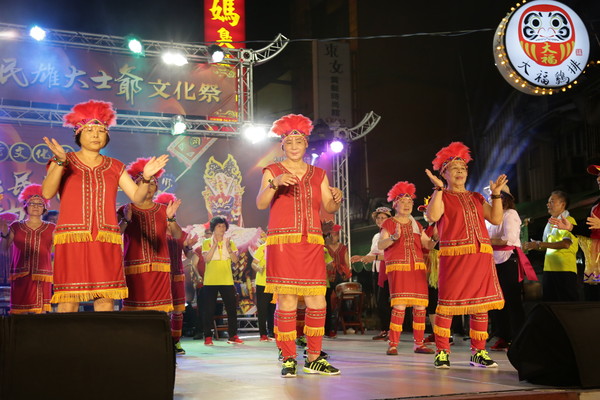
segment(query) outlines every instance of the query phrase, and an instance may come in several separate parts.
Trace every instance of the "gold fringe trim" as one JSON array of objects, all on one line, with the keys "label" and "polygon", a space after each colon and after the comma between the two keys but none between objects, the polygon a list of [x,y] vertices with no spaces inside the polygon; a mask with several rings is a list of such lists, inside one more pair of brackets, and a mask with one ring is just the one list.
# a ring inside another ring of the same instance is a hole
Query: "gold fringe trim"
[{"label": "gold fringe trim", "polygon": [[451,332],[449,328],[442,328],[436,325],[434,327],[434,334],[439,336],[441,337],[445,337],[449,338],[451,336]]},{"label": "gold fringe trim", "polygon": [[493,249],[491,245],[487,244],[481,244],[480,251],[482,253],[494,254],[493,253]]},{"label": "gold fringe trim", "polygon": [[76,302],[89,301],[98,298],[123,299],[128,297],[128,288],[120,288],[118,289],[109,289],[92,291],[68,292],[70,291],[60,292],[55,292],[51,299],[51,303],[57,303]]},{"label": "gold fringe trim", "polygon": [[178,282],[185,281],[185,275],[183,274],[179,274],[177,275],[173,275],[173,280],[174,282]]},{"label": "gold fringe trim", "polygon": [[386,270],[386,273],[390,273],[396,271],[400,271],[404,272],[412,270],[411,269],[411,265],[409,264],[392,264],[391,265],[387,265],[385,266]]},{"label": "gold fringe trim", "polygon": [[403,330],[403,326],[398,324],[392,323],[390,323],[389,329],[394,331],[397,332],[402,332]]},{"label": "gold fringe trim", "polygon": [[486,340],[488,337],[488,332],[486,331],[479,331],[471,329],[470,330],[470,335],[469,333],[470,338],[477,340]]},{"label": "gold fringe trim", "polygon": [[443,306],[438,304],[436,310],[436,314],[447,315],[462,315],[483,313],[495,309],[502,309],[504,306],[504,300],[500,300],[494,302],[474,305],[456,306]]},{"label": "gold fringe trim", "polygon": [[295,329],[294,331],[286,332],[277,332],[276,335],[278,341],[287,341],[296,340],[297,336],[297,333]]},{"label": "gold fringe trim", "polygon": [[[268,236],[266,241],[267,245],[283,244],[292,243],[300,243],[302,239],[302,233],[296,233],[294,234],[286,234],[272,235]],[[313,244],[317,244],[324,245],[324,240],[322,235],[308,234],[307,238],[307,242]]]},{"label": "gold fringe trim", "polygon": [[431,287],[436,288],[438,287],[439,271],[439,254],[438,256],[439,251],[436,249],[431,249],[428,256],[429,269],[429,273],[428,282]]},{"label": "gold fringe trim", "polygon": [[84,242],[88,242],[92,241],[92,237],[91,232],[87,231],[73,231],[67,232],[55,233],[53,241],[55,246],[56,245],[69,243]]},{"label": "gold fringe trim", "polygon": [[303,331],[306,336],[314,337],[323,336],[325,332],[325,328],[323,327],[318,328],[312,327],[305,325]]},{"label": "gold fringe trim", "polygon": [[9,279],[9,281],[12,281],[23,277],[28,275],[30,273],[27,271],[16,274],[10,274]]},{"label": "gold fringe trim", "polygon": [[44,304],[43,307],[43,311],[50,312],[52,311],[52,307],[51,304]]},{"label": "gold fringe trim", "polygon": [[416,306],[420,306],[427,307],[428,305],[428,299],[410,299],[396,298],[392,298],[391,303],[391,307],[398,305],[404,305],[407,307]]},{"label": "gold fringe trim", "polygon": [[294,295],[313,296],[326,295],[326,286],[314,286],[306,287],[286,285],[272,284],[267,283],[265,286],[265,292],[268,293],[291,294]]},{"label": "gold fringe trim", "polygon": [[125,275],[139,274],[149,272],[170,272],[171,268],[170,264],[164,263],[145,263],[143,264],[133,265],[129,266],[125,266]]},{"label": "gold fringe trim", "polygon": [[95,240],[101,242],[111,243],[116,244],[123,244],[122,236],[120,233],[107,231],[99,231],[97,235]]},{"label": "gold fringe trim", "polygon": [[185,304],[181,304],[177,305],[174,305],[173,307],[173,311],[178,312],[184,312],[185,310]]},{"label": "gold fringe trim", "polygon": [[171,330],[171,336],[177,338],[177,337],[181,337],[182,335],[182,331],[181,329],[179,330]]},{"label": "gold fringe trim", "polygon": [[412,325],[413,329],[414,330],[425,330],[425,323],[414,323],[414,321]]},{"label": "gold fringe trim", "polygon": [[476,246],[473,244],[469,244],[469,245],[441,247],[439,251],[439,256],[455,256],[459,255],[472,254],[476,253]]},{"label": "gold fringe trim", "polygon": [[274,334],[277,334],[279,331],[277,326],[274,326],[273,331]]},{"label": "gold fringe trim", "polygon": [[51,275],[33,274],[32,275],[32,280],[37,281],[53,283],[53,276]]},{"label": "gold fringe trim", "polygon": [[21,309],[17,310],[11,309],[9,313],[12,315],[27,314],[32,313],[39,314],[43,312],[42,308],[33,308],[31,309]]},{"label": "gold fringe trim", "polygon": [[154,306],[146,307],[124,306],[123,305],[122,311],[155,311],[172,312],[173,308],[172,304],[168,304],[166,305]]}]

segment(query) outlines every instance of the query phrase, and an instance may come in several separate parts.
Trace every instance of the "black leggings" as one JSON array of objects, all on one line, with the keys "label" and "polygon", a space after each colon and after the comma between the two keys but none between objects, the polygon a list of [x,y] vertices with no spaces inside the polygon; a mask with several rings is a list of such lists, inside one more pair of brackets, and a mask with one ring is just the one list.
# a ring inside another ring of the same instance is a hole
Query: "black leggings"
[{"label": "black leggings", "polygon": [[237,303],[235,286],[229,285],[205,285],[203,289],[205,313],[204,316],[204,332],[205,338],[212,337],[212,329],[214,320],[214,316],[217,298],[217,294],[220,293],[225,307],[228,321],[228,330],[229,338],[233,338],[237,333]]},{"label": "black leggings", "polygon": [[272,303],[273,294],[264,292],[265,287],[257,284],[256,289],[257,302],[256,300],[258,324],[260,335],[266,335],[270,334],[273,335],[274,331],[274,313],[276,305]]}]

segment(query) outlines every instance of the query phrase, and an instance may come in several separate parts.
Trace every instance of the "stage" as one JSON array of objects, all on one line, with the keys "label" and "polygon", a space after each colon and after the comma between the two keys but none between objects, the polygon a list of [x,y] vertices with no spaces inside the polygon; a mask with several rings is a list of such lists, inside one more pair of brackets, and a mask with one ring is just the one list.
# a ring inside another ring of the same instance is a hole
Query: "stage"
[{"label": "stage", "polygon": [[469,343],[456,336],[450,359],[452,367],[446,371],[433,368],[433,355],[412,353],[411,335],[405,334],[400,344],[398,356],[386,356],[387,343],[370,339],[376,332],[368,332],[364,335],[357,334],[339,335],[337,339],[324,339],[324,350],[330,354],[329,361],[342,372],[340,376],[321,376],[304,374],[301,367],[302,351],[298,356],[299,365],[297,378],[280,378],[281,363],[277,361],[277,351],[274,342],[259,342],[258,336],[243,336],[245,343],[241,345],[229,345],[224,338],[216,342],[214,346],[205,346],[203,340],[182,339],[182,345],[188,354],[178,357],[174,399],[243,399],[383,399],[436,397],[440,398],[549,399],[600,399],[600,391],[587,391],[539,386],[519,381],[517,373],[508,360],[505,352],[490,352],[491,357],[500,364],[498,368],[486,369],[469,366]]}]

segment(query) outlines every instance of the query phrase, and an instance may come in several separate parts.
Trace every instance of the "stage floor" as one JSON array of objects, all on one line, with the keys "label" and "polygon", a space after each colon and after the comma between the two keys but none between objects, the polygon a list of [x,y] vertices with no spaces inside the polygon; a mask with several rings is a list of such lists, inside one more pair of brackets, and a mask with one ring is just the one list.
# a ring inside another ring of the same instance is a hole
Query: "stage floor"
[{"label": "stage floor", "polygon": [[433,367],[433,355],[412,353],[412,335],[405,334],[398,349],[399,356],[386,356],[387,343],[370,339],[376,332],[369,332],[364,335],[357,334],[339,335],[337,339],[324,339],[324,350],[330,354],[329,362],[341,370],[341,376],[321,376],[304,374],[301,369],[303,361],[300,351],[298,377],[285,379],[280,377],[281,364],[277,360],[277,350],[274,342],[259,342],[258,336],[241,336],[246,342],[242,345],[230,345],[223,339],[215,342],[214,346],[204,346],[203,340],[182,339],[182,345],[188,354],[176,357],[178,362],[175,389],[175,399],[273,399],[379,399],[439,396],[458,394],[527,391],[548,390],[553,393],[552,388],[538,386],[519,381],[517,373],[508,360],[505,352],[489,352],[498,363],[500,367],[492,369],[469,367],[469,343],[456,336],[450,359],[452,368],[445,370],[438,370]]}]

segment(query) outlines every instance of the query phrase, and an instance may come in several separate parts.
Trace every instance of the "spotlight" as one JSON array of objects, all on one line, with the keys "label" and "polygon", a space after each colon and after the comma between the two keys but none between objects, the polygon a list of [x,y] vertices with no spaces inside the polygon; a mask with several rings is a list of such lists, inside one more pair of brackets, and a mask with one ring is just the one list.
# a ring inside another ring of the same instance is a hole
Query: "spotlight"
[{"label": "spotlight", "polygon": [[184,65],[188,63],[187,59],[182,53],[173,51],[168,51],[164,53],[163,53],[162,57],[161,57],[163,61],[164,62],[169,65],[183,66]]},{"label": "spotlight", "polygon": [[329,145],[330,149],[336,154],[342,152],[344,149],[344,144],[338,139],[334,139]]},{"label": "spotlight", "polygon": [[320,155],[315,152],[314,152],[312,153],[311,154],[311,159],[310,164],[314,166]]},{"label": "spotlight", "polygon": [[37,41],[40,41],[45,39],[46,35],[46,31],[38,26],[36,25],[31,28],[29,33],[31,37]]},{"label": "spotlight", "polygon": [[131,35],[125,38],[126,43],[129,50],[135,55],[141,55],[143,56],[145,54],[144,47],[141,41],[138,37]]},{"label": "spotlight", "polygon": [[178,116],[174,116],[172,120],[173,124],[171,132],[172,135],[179,135],[185,133],[187,129],[187,123],[185,122],[185,118],[181,115],[176,115]]},{"label": "spotlight", "polygon": [[208,47],[208,52],[211,57],[211,59],[213,63],[217,63],[221,62],[224,58],[224,53],[223,49],[219,46],[215,44],[212,45]]},{"label": "spotlight", "polygon": [[11,30],[0,31],[0,39],[12,39],[17,37],[17,33],[15,31]]},{"label": "spotlight", "polygon": [[257,143],[265,139],[267,135],[266,130],[262,127],[254,125],[248,125],[243,128],[242,131],[243,136],[253,144]]}]

